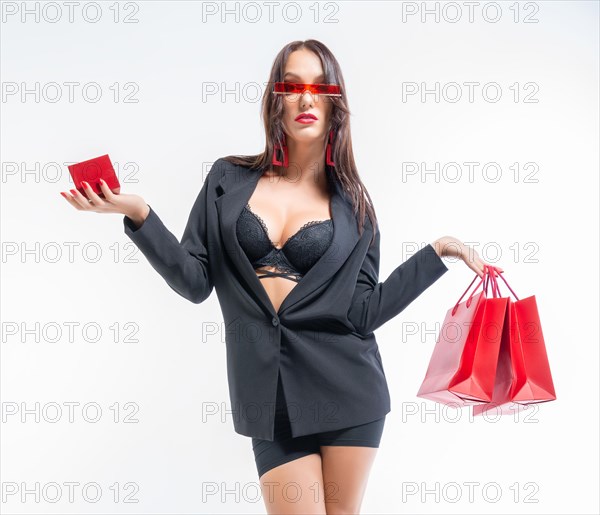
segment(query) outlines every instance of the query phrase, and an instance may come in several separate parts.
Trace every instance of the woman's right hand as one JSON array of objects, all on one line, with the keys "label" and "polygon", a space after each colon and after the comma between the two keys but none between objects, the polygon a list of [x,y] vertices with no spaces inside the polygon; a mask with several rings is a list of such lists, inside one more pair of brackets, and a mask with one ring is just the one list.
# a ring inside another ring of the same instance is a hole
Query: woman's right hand
[{"label": "woman's right hand", "polygon": [[147,217],[149,212],[149,207],[141,196],[133,194],[127,194],[119,193],[120,189],[116,189],[115,192],[111,191],[104,181],[100,179],[100,188],[104,195],[104,199],[97,195],[86,182],[82,181],[87,197],[83,195],[76,189],[70,189],[71,194],[61,192],[61,195],[74,207],[80,211],[91,211],[99,213],[119,213],[128,216],[139,227]]}]

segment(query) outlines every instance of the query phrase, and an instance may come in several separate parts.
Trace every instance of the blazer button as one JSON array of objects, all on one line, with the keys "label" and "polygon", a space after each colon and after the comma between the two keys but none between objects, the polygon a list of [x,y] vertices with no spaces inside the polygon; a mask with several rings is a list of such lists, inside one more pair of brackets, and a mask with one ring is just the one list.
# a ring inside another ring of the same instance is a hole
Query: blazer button
[{"label": "blazer button", "polygon": [[278,317],[274,317],[273,316],[272,321],[273,326],[277,326],[279,323],[278,319],[276,318]]}]

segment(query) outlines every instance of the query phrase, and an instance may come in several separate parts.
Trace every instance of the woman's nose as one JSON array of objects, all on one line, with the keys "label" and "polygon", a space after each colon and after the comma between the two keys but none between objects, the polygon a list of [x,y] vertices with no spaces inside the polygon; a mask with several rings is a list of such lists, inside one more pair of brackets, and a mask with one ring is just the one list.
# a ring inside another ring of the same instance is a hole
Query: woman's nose
[{"label": "woman's nose", "polygon": [[308,103],[308,104],[313,105],[315,101],[318,100],[318,94],[316,99],[312,96],[314,95],[307,90],[302,93],[301,97],[301,105],[303,106]]}]

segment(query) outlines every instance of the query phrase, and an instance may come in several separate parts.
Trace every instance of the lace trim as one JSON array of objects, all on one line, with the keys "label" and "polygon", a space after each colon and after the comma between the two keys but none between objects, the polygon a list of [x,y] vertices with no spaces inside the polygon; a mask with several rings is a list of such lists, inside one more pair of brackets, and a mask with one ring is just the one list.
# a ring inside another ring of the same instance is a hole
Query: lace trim
[{"label": "lace trim", "polygon": [[256,270],[264,275],[258,275],[258,278],[261,279],[267,277],[283,277],[294,281],[299,282],[304,275],[298,273],[294,270],[289,272],[275,272],[267,270]]},{"label": "lace trim", "polygon": [[293,273],[298,274],[299,272],[289,262],[285,254],[278,249],[274,248],[267,255],[260,259],[254,262],[253,265],[255,268],[260,267],[273,267],[280,271],[287,273]]},{"label": "lace trim", "polygon": [[314,225],[330,222],[333,221],[330,219],[309,221],[302,225],[300,229],[294,234],[287,239],[280,249],[275,246],[270,238],[269,232],[265,222],[259,215],[252,211],[252,210],[248,202],[245,208],[258,220],[262,227],[272,247],[277,250],[282,250],[288,243],[291,240],[295,237],[301,232],[308,227]]}]

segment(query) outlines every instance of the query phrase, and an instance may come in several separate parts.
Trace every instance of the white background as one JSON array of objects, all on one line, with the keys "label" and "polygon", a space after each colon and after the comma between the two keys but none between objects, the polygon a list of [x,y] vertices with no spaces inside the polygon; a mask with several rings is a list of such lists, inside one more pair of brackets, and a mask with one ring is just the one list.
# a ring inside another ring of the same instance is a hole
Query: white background
[{"label": "white background", "polygon": [[[272,63],[281,47],[292,40],[315,38],[326,44],[340,61],[348,92],[355,155],[361,176],[374,200],[381,227],[381,280],[408,257],[406,244],[420,246],[449,234],[475,247],[485,261],[501,266],[518,297],[536,296],[557,396],[525,419],[469,420],[467,408],[458,413],[417,397],[442,320],[475,275],[461,262],[444,258],[451,270],[402,313],[376,331],[393,402],[362,506],[363,513],[598,513],[598,2],[500,2],[500,19],[492,23],[493,5],[484,19],[481,2],[469,23],[467,4],[378,2],[300,3],[299,20],[293,3],[275,5],[271,22],[266,4],[225,3],[234,14],[203,16],[202,2],[99,2],[101,19],[94,24],[95,9],[84,2],[73,8],[72,23],[65,3],[56,3],[63,17],[52,23],[57,11],[42,3],[3,2],[1,31],[2,265],[2,488],[4,513],[264,513],[250,439],[234,432],[229,409],[222,318],[215,292],[201,306],[190,303],[171,290],[124,234],[121,216],[77,212],[58,193],[73,187],[66,165],[108,153],[118,169],[124,192],[142,195],[178,239],[210,164],[226,154],[258,154],[265,144],[258,101]],[[480,162],[473,177],[437,174],[402,176],[403,164],[414,162],[431,170],[452,163]],[[441,89],[454,82],[462,86],[463,99],[414,95],[402,98],[402,84]],[[99,83],[103,97],[96,103],[82,98],[82,84]],[[103,488],[99,502],[84,500],[81,485],[97,483]],[[483,97],[481,84],[498,83],[503,95],[497,103]],[[103,409],[99,422],[85,420],[81,407],[95,402]],[[498,163],[502,174],[496,182],[480,173],[485,163]],[[137,84],[136,103],[122,101],[130,82]],[[203,84],[215,83],[219,93],[202,99]],[[479,83],[472,103],[466,97],[466,81]],[[221,415],[203,418],[203,407],[215,403]],[[53,483],[61,484],[63,497],[53,504]],[[70,504],[66,482],[80,483]],[[514,179],[515,166],[537,170]],[[63,96],[55,102],[51,82],[59,83]],[[420,19],[423,6],[441,15]],[[63,408],[61,419],[52,423],[55,404]],[[80,403],[69,422],[68,402]],[[67,82],[78,82],[70,103]],[[40,94],[20,95],[24,88],[34,91],[38,82]],[[403,12],[414,7],[419,13],[403,18]],[[458,6],[463,18],[452,23]],[[537,102],[523,101],[530,91]],[[123,502],[129,493],[137,503]],[[468,482],[475,483],[470,501]],[[122,419],[133,414],[137,424]]]}]

